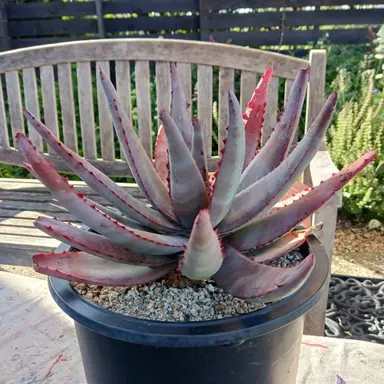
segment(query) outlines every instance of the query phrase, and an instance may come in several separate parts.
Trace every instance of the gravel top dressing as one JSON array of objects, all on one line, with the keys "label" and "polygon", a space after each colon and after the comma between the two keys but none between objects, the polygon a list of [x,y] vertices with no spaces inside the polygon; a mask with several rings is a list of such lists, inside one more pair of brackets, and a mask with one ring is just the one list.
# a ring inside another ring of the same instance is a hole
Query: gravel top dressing
[{"label": "gravel top dressing", "polygon": [[[71,283],[75,290],[86,299],[109,310],[129,316],[144,319],[170,322],[175,321],[202,321],[219,319],[248,313],[263,308],[265,304],[250,304],[225,292],[211,281],[199,282],[193,282],[175,274],[171,274],[168,278],[145,285],[130,287],[106,287],[77,283]],[[282,267],[289,267],[295,265],[304,258],[299,252],[293,251],[267,264]]]}]

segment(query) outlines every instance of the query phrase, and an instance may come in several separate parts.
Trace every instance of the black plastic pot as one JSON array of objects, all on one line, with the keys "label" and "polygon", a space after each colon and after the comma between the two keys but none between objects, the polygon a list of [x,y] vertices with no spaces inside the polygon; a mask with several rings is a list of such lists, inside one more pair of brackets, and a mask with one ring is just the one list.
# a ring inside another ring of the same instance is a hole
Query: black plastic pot
[{"label": "black plastic pot", "polygon": [[254,313],[219,320],[202,322],[163,322],[142,320],[114,313],[85,301],[66,281],[55,278],[49,278],[49,285],[52,296],[62,310],[74,320],[88,384],[152,384],[156,383],[173,384],[295,384],[302,336],[305,313],[312,308],[318,299],[319,293],[328,273],[328,257],[323,247],[314,236],[310,236],[307,243],[301,248],[308,254],[309,249],[316,257],[316,265],[312,274],[306,283],[294,295]]}]

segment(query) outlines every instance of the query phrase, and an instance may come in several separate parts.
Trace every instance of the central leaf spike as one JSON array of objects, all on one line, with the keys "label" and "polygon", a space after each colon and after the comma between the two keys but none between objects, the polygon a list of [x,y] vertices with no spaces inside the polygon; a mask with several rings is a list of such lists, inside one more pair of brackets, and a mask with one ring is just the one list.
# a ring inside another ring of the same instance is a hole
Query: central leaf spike
[{"label": "central leaf spike", "polygon": [[183,275],[193,280],[201,280],[209,278],[219,270],[223,261],[223,256],[220,241],[212,226],[208,210],[202,210],[196,218],[184,255],[179,265],[179,267]]}]

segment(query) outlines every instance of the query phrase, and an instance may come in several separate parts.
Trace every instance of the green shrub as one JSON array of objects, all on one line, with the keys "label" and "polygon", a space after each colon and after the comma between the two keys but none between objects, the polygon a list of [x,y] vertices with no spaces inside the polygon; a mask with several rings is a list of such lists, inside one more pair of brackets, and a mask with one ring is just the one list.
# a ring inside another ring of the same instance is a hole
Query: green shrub
[{"label": "green shrub", "polygon": [[373,69],[362,71],[359,77],[360,88],[357,100],[348,100],[351,91],[351,87],[355,86],[355,81],[350,73],[345,70],[341,70],[332,86],[339,94],[339,101],[342,108],[338,114],[334,124],[331,128],[328,140],[328,145],[332,159],[338,168],[342,168],[369,148],[377,149],[377,157],[375,162],[368,166],[365,171],[352,180],[343,190],[343,205],[342,210],[349,215],[357,216],[361,219],[384,219],[384,155],[383,151],[384,145],[384,83]]}]

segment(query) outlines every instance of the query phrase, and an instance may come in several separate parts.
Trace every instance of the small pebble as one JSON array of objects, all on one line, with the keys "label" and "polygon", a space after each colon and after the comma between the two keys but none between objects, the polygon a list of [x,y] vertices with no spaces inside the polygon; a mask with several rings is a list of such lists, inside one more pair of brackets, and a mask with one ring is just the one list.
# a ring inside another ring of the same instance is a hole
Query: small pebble
[{"label": "small pebble", "polygon": [[[265,304],[251,304],[227,293],[210,281],[193,285],[184,281],[181,287],[170,286],[166,280],[161,280],[143,286],[123,287],[105,287],[84,284],[72,283],[77,292],[86,299],[109,310],[132,317],[143,319],[172,322],[179,321],[203,321],[219,319],[249,313],[265,307]],[[292,251],[286,255],[265,264],[281,267],[287,267],[295,265],[304,258],[299,251]]]}]

